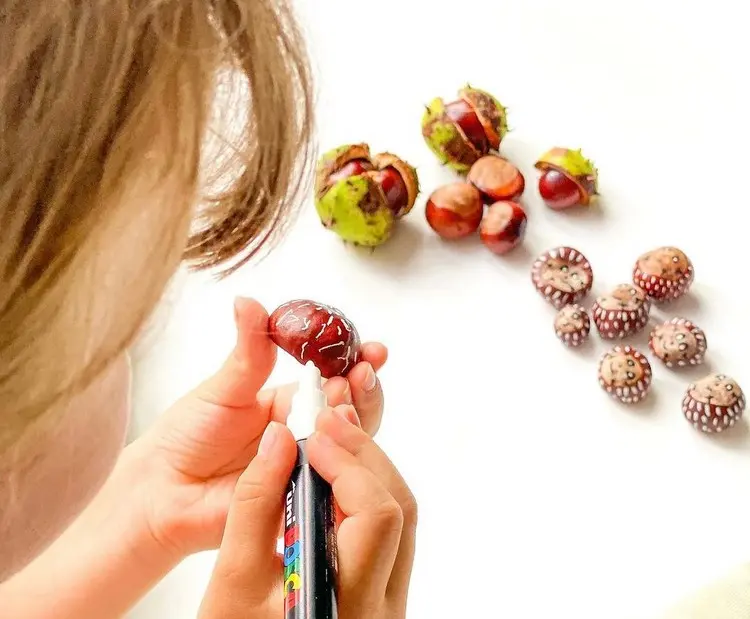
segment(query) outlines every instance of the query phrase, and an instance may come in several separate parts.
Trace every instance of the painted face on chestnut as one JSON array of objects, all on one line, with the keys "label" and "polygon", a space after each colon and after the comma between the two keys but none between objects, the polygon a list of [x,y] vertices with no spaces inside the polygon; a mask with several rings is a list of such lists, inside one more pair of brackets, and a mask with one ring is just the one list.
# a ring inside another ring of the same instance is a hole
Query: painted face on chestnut
[{"label": "painted face on chestnut", "polygon": [[676,248],[672,247],[664,247],[645,254],[638,260],[638,266],[643,273],[660,277],[667,280],[678,281],[688,272],[690,263],[685,253]]},{"label": "painted face on chestnut", "polygon": [[681,324],[674,324],[668,323],[656,327],[652,335],[652,344],[654,352],[659,358],[666,362],[673,362],[682,360],[686,361],[695,357],[699,349],[698,341],[691,329]]},{"label": "painted face on chestnut", "polygon": [[611,293],[601,296],[597,301],[600,307],[605,310],[610,311],[624,310],[629,311],[636,311],[646,303],[646,294],[640,289],[628,284],[624,284],[616,287]]},{"label": "painted face on chestnut", "polygon": [[542,280],[546,283],[551,284],[555,289],[568,293],[577,292],[585,289],[591,284],[591,280],[589,272],[581,266],[577,264],[572,264],[566,260],[558,258],[548,258],[541,273]]},{"label": "painted face on chestnut", "polygon": [[635,355],[623,352],[611,352],[606,357],[601,365],[601,376],[607,385],[615,387],[628,387],[636,385],[645,375],[645,369]]},{"label": "painted face on chestnut", "polygon": [[580,308],[574,305],[568,305],[560,310],[557,315],[554,324],[555,330],[564,333],[573,333],[584,329],[586,325],[586,316],[581,312]]},{"label": "painted face on chestnut", "polygon": [[734,380],[727,376],[722,374],[712,374],[696,382],[694,388],[690,390],[690,396],[698,402],[706,404],[712,404],[716,406],[732,406],[740,399],[742,392],[739,386]]}]

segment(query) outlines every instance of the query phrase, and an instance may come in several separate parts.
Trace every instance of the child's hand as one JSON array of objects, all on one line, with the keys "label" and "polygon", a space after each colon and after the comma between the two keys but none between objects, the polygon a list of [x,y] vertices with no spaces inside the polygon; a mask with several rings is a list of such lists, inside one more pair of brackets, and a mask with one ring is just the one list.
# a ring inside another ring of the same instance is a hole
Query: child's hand
[{"label": "child's hand", "polygon": [[[334,495],[343,516],[338,532],[338,605],[340,619],[404,619],[414,553],[416,522],[416,503],[408,487],[392,463],[368,435],[346,419],[357,420],[356,413],[351,406],[341,406],[320,416],[317,433],[308,440],[308,454],[311,465],[332,485]],[[279,424],[271,424],[265,432],[258,455],[238,480],[216,567],[199,615],[200,619],[281,619],[283,612],[283,562],[275,552],[285,490],[296,458],[296,445],[288,429]]]},{"label": "child's hand", "polygon": [[[125,456],[140,471],[136,478],[144,480],[136,489],[144,505],[144,516],[152,535],[172,555],[179,558],[192,552],[219,547],[231,498],[238,478],[255,455],[262,435],[271,420],[284,422],[295,387],[291,385],[277,389],[260,391],[272,371],[276,358],[276,347],[267,335],[267,312],[256,301],[241,299],[236,302],[237,345],[222,369],[213,377],[175,404],[146,435],[129,447]],[[385,363],[387,352],[384,346],[373,343],[363,345],[363,361],[353,368],[346,379],[338,377],[327,381],[324,388],[331,406],[353,403],[360,412],[364,429],[372,435],[379,428],[383,406],[383,394],[374,372]]]}]

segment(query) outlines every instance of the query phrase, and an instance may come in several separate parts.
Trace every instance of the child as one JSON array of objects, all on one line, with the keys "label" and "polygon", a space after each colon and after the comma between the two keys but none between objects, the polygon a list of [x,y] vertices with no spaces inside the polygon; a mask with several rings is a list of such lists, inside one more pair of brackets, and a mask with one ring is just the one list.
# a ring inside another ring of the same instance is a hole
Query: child
[{"label": "child", "polygon": [[[0,9],[0,320],[0,579],[0,616],[26,619],[119,617],[187,554],[221,545],[218,561],[201,610],[201,618],[282,617],[282,570],[275,548],[284,489],[297,451],[284,422],[292,389],[261,390],[275,363],[275,348],[264,332],[268,314],[254,300],[238,299],[234,308],[238,334],[236,347],[219,373],[174,405],[147,434],[122,450],[128,407],[129,370],[126,352],[183,258],[199,268],[223,267],[230,272],[246,262],[281,227],[298,195],[310,154],[311,86],[305,51],[287,0],[4,0]],[[322,415],[308,448],[311,462],[328,481],[345,516],[339,529],[340,617],[373,619],[404,617],[414,550],[416,508],[408,486],[371,438],[381,420],[382,394],[375,372],[385,363],[386,349],[377,343],[364,345],[363,360],[347,377],[329,380],[325,388],[333,408]],[[247,110],[246,118],[226,119],[229,110]],[[242,132],[228,136],[240,120]]]}]

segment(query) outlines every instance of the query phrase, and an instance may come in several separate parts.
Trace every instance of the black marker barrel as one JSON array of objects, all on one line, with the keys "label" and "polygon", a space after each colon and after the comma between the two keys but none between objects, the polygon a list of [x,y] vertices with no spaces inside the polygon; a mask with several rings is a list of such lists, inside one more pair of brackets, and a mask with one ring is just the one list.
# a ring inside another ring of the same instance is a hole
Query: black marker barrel
[{"label": "black marker barrel", "polygon": [[285,528],[284,545],[284,619],[337,619],[335,517],[331,488],[309,464],[306,453],[306,440],[299,440],[297,444],[298,455],[285,498],[284,515]]}]

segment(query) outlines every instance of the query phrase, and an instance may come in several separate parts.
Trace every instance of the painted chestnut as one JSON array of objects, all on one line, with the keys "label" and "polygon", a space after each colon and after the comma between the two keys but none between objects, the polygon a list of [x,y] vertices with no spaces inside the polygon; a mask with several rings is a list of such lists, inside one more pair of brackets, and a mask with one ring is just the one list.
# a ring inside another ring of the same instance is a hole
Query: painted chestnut
[{"label": "painted chestnut", "polygon": [[493,252],[499,255],[505,254],[520,244],[524,237],[527,224],[527,217],[525,211],[518,203],[510,201],[499,201],[489,206],[480,224],[480,237],[483,243]]},{"label": "painted chestnut", "polygon": [[525,180],[518,168],[509,161],[497,155],[486,155],[473,164],[468,173],[467,180],[479,190],[484,200],[488,204],[507,200],[514,201],[520,197],[525,188]]},{"label": "painted chestnut", "polygon": [[637,260],[633,270],[633,283],[642,289],[653,300],[657,303],[668,303],[681,297],[689,291],[695,277],[693,264],[686,254],[678,248],[670,246],[664,246],[644,253]]},{"label": "painted chestnut", "polygon": [[588,260],[579,250],[565,246],[552,248],[539,256],[533,264],[531,273],[532,281],[539,294],[558,309],[572,303],[576,303],[588,294],[593,286],[594,276],[592,266]]},{"label": "painted chestnut", "polygon": [[455,239],[467,236],[475,232],[479,226],[483,215],[483,205],[479,191],[473,185],[463,182],[456,182],[438,188],[430,195],[426,204],[425,213],[428,224],[438,235],[445,239]]},{"label": "painted chestnut", "polygon": [[407,163],[391,153],[371,154],[368,144],[352,144],[330,150],[321,157],[317,166],[315,180],[315,202],[316,210],[324,226],[334,231],[345,241],[356,245],[376,246],[388,241],[396,221],[410,212],[419,193],[418,177],[414,168]]},{"label": "painted chestnut", "polygon": [[301,299],[287,302],[281,305],[272,312],[269,318],[268,329],[272,341],[302,364],[312,361],[318,368],[324,378],[346,375],[359,361],[361,343],[357,330],[341,311],[333,307],[310,300]]},{"label": "painted chestnut", "polygon": [[632,336],[645,327],[648,322],[651,304],[645,293],[639,288],[629,284],[621,284],[597,298],[591,309],[594,323],[602,339],[621,339]]},{"label": "painted chestnut", "polygon": [[593,163],[584,157],[581,150],[574,150],[566,148],[555,147],[547,152],[536,162],[535,167],[542,171],[538,185],[540,194],[547,206],[555,210],[561,210],[580,205],[588,205],[598,194],[598,172]]},{"label": "painted chestnut", "polygon": [[567,346],[573,348],[581,347],[589,338],[591,327],[590,317],[585,308],[578,304],[569,304],[560,309],[556,315],[554,322],[554,326],[557,337]]},{"label": "painted chestnut", "polygon": [[614,398],[625,404],[634,404],[646,397],[650,389],[652,381],[652,369],[648,360],[643,354],[630,346],[616,346],[601,357],[598,370],[599,382],[602,388]]},{"label": "painted chestnut", "polygon": [[459,91],[457,100],[447,103],[441,98],[435,98],[426,107],[422,120],[422,134],[425,142],[441,163],[463,174],[481,157],[498,148],[508,130],[506,110],[494,96],[487,92],[467,85]]},{"label": "painted chestnut", "polygon": [[669,368],[702,365],[707,349],[707,339],[704,331],[693,322],[683,317],[675,317],[655,327],[650,334],[649,346],[654,355]]},{"label": "painted chestnut", "polygon": [[682,411],[686,418],[697,429],[707,434],[719,433],[733,426],[743,417],[746,406],[746,398],[739,384],[727,374],[712,373],[698,381],[689,385],[682,402]]}]

